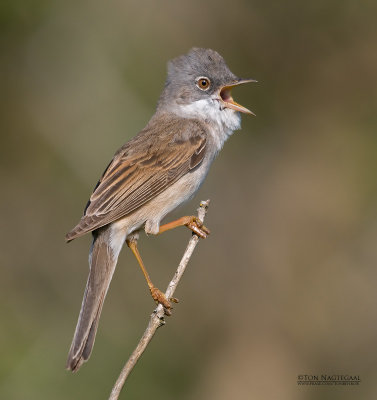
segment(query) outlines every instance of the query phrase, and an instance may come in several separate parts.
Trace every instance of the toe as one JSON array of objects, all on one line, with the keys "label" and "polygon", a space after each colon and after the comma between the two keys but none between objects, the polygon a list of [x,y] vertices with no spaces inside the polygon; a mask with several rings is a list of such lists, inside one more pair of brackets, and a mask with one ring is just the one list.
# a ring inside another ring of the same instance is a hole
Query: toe
[{"label": "toe", "polygon": [[210,234],[210,230],[205,226],[203,225],[199,228],[203,231],[208,235]]},{"label": "toe", "polygon": [[156,303],[160,304],[164,307],[164,311],[166,315],[171,315],[171,311],[170,311],[172,308],[171,304],[164,294],[158,288],[154,287],[153,287],[150,289],[152,297],[155,301]]}]

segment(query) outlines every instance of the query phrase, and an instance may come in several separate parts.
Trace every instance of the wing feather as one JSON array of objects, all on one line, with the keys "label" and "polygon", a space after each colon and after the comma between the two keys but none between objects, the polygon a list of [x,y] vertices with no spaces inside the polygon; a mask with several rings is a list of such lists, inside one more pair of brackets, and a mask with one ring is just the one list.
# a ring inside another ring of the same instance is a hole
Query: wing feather
[{"label": "wing feather", "polygon": [[150,126],[145,129],[118,151],[104,173],[94,190],[86,207],[84,215],[78,225],[65,236],[68,241],[117,220],[134,211],[161,193],[187,173],[201,164],[206,152],[206,130],[197,120],[187,120],[183,125],[181,120],[176,120],[168,121],[170,134],[166,137],[159,137]]}]

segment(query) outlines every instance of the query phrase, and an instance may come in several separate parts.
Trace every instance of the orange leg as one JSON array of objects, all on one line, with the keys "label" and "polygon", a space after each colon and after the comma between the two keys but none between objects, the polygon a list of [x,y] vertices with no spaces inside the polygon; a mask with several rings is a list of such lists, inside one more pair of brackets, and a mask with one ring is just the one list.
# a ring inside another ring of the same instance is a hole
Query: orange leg
[{"label": "orange leg", "polygon": [[[154,299],[157,304],[162,304],[164,308],[165,315],[171,315],[171,311],[172,307],[169,301],[164,294],[164,293],[154,286],[146,269],[143,262],[137,247],[137,239],[133,237],[126,240],[128,246],[131,250],[135,256],[146,280],[153,299]],[[177,302],[177,299],[172,298],[171,301]]]},{"label": "orange leg", "polygon": [[185,216],[166,224],[160,226],[158,234],[160,234],[174,228],[181,226],[186,226],[190,229],[201,238],[206,238],[210,233],[209,229],[205,227],[201,221],[197,217],[193,216]]}]

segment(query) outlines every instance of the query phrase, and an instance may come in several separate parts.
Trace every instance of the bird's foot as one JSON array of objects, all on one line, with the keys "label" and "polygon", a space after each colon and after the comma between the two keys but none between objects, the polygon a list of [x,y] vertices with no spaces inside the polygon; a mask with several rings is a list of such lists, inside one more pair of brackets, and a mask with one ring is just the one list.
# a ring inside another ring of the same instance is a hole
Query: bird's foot
[{"label": "bird's foot", "polygon": [[157,304],[161,304],[163,306],[165,315],[170,316],[171,314],[172,307],[171,302],[178,303],[178,299],[172,297],[172,298],[167,299],[164,293],[162,292],[157,288],[153,286],[150,289],[151,294],[153,299],[154,299]]},{"label": "bird's foot", "polygon": [[188,222],[184,224],[190,229],[191,229],[193,233],[204,239],[210,234],[210,230],[206,227],[203,224],[198,217],[194,216],[190,216],[188,221]]}]

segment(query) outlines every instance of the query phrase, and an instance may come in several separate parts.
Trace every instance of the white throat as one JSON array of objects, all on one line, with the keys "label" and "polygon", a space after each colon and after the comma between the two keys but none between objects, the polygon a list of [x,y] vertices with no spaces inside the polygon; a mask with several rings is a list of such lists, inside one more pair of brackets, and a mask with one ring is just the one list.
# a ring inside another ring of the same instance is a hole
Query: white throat
[{"label": "white throat", "polygon": [[224,107],[220,101],[216,98],[209,98],[196,101],[188,105],[177,105],[174,112],[180,116],[186,118],[197,118],[204,119],[212,128],[210,131],[218,151],[222,148],[225,142],[234,131],[240,129],[241,125],[241,118],[240,113],[228,108]]}]

